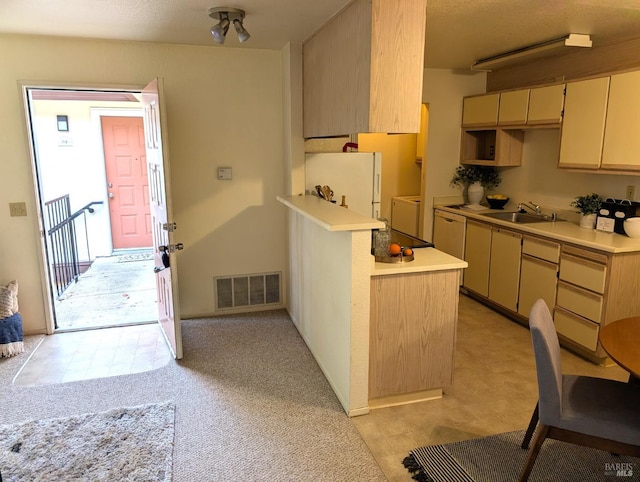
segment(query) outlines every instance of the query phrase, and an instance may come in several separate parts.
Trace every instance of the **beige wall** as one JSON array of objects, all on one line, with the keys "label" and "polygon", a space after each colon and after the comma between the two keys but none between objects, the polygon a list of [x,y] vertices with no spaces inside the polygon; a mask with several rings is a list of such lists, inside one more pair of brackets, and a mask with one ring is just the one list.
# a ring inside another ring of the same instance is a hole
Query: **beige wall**
[{"label": "beige wall", "polygon": [[513,208],[519,202],[534,202],[551,210],[560,211],[567,210],[570,214],[576,210],[569,205],[576,196],[596,192],[603,197],[625,198],[626,186],[631,185],[636,186],[636,192],[640,187],[640,178],[636,176],[594,174],[561,169],[557,169],[560,137],[560,129],[536,129],[526,131],[523,149],[522,166],[501,170],[503,181],[498,190],[511,198]]},{"label": "beige wall", "polygon": [[485,89],[486,74],[482,73],[471,74],[466,72],[437,69],[424,69],[423,102],[429,106],[429,117],[426,159],[423,159],[423,169],[425,193],[424,205],[423,232],[424,240],[432,240],[433,216],[433,196],[440,196],[461,195],[460,190],[449,186],[449,182],[459,162],[462,103],[462,97],[469,95],[483,93]]},{"label": "beige wall", "polygon": [[[184,243],[185,249],[179,254],[180,298],[183,316],[207,314],[213,311],[213,277],[286,270],[285,208],[274,199],[284,191],[283,134],[283,92],[281,51],[183,46],[147,43],[68,39],[1,35],[0,40],[0,104],[2,108],[0,119],[0,227],[0,282],[18,279],[20,283],[20,305],[26,332],[44,331],[46,295],[42,288],[38,228],[35,213],[32,176],[18,80],[83,84],[119,84],[143,86],[154,77],[164,77],[168,123],[175,220],[178,224],[177,241]],[[8,202],[26,201],[29,215],[22,218],[9,218]],[[217,166],[232,166],[233,181],[216,181]]]}]

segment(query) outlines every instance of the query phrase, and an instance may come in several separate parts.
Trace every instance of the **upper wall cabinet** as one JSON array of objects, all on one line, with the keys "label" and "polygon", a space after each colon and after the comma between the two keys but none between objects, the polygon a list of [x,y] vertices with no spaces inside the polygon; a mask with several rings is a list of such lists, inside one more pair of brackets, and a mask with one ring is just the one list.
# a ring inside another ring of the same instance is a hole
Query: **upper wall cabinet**
[{"label": "upper wall cabinet", "polygon": [[564,102],[564,96],[565,84],[559,84],[544,87],[534,88],[530,90],[529,101],[529,105],[526,125],[536,125],[559,124],[562,122]]},{"label": "upper wall cabinet", "polygon": [[601,169],[622,170],[640,170],[640,118],[640,71],[611,75],[604,141]]},{"label": "upper wall cabinet", "polygon": [[558,166],[583,169],[598,169],[601,161],[604,128],[609,88],[609,77],[566,83],[565,110],[561,133],[560,152]]},{"label": "upper wall cabinet", "polygon": [[500,94],[489,94],[467,97],[463,98],[463,104],[462,127],[493,126],[497,125],[499,105],[500,98]]},{"label": "upper wall cabinet", "polygon": [[463,114],[462,127],[516,126],[524,128],[528,126],[551,125],[556,126],[561,123],[564,103],[564,84],[560,84],[529,89],[525,89],[467,97],[463,99]]},{"label": "upper wall cabinet", "polygon": [[420,129],[420,111],[421,107],[426,16],[426,0],[356,0],[327,24],[303,45],[303,70],[304,138],[325,137],[365,132],[418,133]]},{"label": "upper wall cabinet", "polygon": [[530,93],[528,88],[523,90],[519,90],[501,93],[500,97],[498,117],[498,124],[502,126],[509,125],[522,125],[526,123],[528,114],[529,104],[529,99]]}]

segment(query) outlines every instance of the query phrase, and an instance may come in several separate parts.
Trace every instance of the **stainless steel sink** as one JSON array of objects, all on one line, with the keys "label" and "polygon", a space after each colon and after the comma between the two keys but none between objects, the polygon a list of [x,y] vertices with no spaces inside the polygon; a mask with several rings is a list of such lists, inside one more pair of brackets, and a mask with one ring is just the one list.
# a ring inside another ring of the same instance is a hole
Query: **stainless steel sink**
[{"label": "stainless steel sink", "polygon": [[[525,213],[513,212],[503,212],[501,213],[491,213],[483,214],[484,216],[492,218],[520,224],[534,223],[545,222],[549,222],[553,220],[551,216]],[[560,219],[556,219],[556,221],[564,221]]]}]

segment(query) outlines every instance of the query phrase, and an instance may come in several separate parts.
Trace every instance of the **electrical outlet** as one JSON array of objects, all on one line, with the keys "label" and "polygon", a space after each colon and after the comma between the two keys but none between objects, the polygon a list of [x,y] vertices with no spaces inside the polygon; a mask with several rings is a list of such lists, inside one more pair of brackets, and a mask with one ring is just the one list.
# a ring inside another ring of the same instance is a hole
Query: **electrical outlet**
[{"label": "electrical outlet", "polygon": [[10,211],[10,216],[12,217],[23,216],[27,216],[26,202],[17,202],[15,203],[9,203]]},{"label": "electrical outlet", "polygon": [[634,200],[635,196],[635,186],[631,185],[629,185],[628,187],[627,185],[625,199],[632,200]]}]

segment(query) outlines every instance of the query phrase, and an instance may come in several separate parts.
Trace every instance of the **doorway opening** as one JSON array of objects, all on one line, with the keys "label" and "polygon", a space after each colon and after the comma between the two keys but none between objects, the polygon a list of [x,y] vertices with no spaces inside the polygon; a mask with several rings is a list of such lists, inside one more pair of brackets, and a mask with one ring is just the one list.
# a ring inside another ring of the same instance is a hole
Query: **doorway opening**
[{"label": "doorway opening", "polygon": [[143,119],[144,113],[139,92],[85,90],[35,87],[26,89],[27,112],[34,156],[36,195],[40,208],[44,246],[55,332],[158,322],[158,314],[149,204],[149,195]]}]

